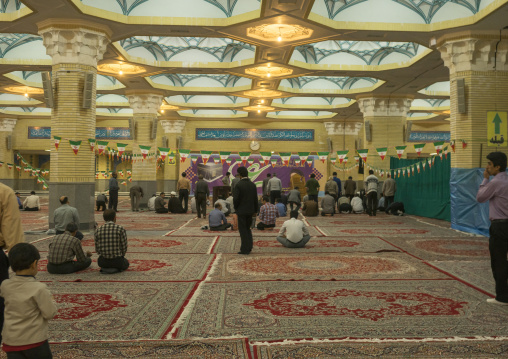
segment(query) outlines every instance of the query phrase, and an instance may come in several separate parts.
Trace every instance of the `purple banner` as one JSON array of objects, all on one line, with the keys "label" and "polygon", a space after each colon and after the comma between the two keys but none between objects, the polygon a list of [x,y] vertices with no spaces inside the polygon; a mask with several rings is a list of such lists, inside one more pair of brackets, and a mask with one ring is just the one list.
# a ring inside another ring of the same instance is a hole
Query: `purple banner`
[{"label": "purple banner", "polygon": [[[275,172],[282,183],[283,191],[287,191],[292,188],[291,184],[300,186],[306,182],[310,177],[311,172],[315,174],[318,181],[324,176],[314,167],[313,162],[310,167],[308,163],[301,163],[297,165],[294,160],[298,158],[297,156],[292,156],[288,166],[283,165],[281,158],[278,155],[271,158],[277,158],[277,162],[273,167],[271,163],[265,164],[260,155],[254,155],[249,158],[254,160],[251,165],[246,163],[249,173],[249,177],[257,186],[259,196],[262,192],[262,181],[266,178],[268,173],[272,174],[272,177]],[[187,177],[192,182],[192,194],[199,174],[203,174],[204,178],[209,184],[210,194],[213,192],[213,187],[218,186],[223,186],[222,179],[228,171],[231,173],[231,180],[233,179],[237,168],[244,165],[239,155],[231,155],[231,164],[224,163],[220,163],[219,155],[211,155],[206,164],[203,163],[200,155],[194,163],[192,163],[186,171]],[[308,156],[315,161],[318,160],[317,156]],[[219,159],[217,165],[214,161],[213,158]],[[191,160],[192,154],[187,160]]]}]

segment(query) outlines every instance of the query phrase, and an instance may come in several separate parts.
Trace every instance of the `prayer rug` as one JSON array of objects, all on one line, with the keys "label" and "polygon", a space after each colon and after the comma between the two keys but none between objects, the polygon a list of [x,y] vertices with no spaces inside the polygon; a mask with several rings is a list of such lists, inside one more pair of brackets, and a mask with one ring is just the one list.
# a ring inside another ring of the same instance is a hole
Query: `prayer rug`
[{"label": "prayer rug", "polygon": [[[377,237],[364,237],[360,238],[356,237],[351,238],[339,237],[321,237],[311,238],[304,248],[287,248],[283,246],[275,239],[276,235],[271,238],[254,237],[253,250],[256,253],[290,253],[294,254],[302,252],[312,252],[316,253],[321,252],[329,253],[334,252],[375,252],[389,250],[399,250]],[[241,242],[240,238],[220,237],[217,244],[214,248],[214,253],[237,253],[240,249]]]},{"label": "prayer rug", "polygon": [[212,359],[247,359],[252,358],[247,341],[246,339],[217,339],[213,340],[170,340],[119,342],[91,342],[69,343],[51,343],[51,349],[55,359],[73,359],[104,358],[112,359],[135,358],[144,359],[159,358],[168,358],[191,359],[201,358]]},{"label": "prayer rug", "polygon": [[49,321],[50,341],[122,340],[145,339],[159,339],[163,338],[193,290],[195,286],[195,282],[163,283],[123,283],[119,282],[99,283],[64,283],[55,282],[47,283],[53,295],[59,309],[56,317]]},{"label": "prayer rug", "polygon": [[386,236],[409,237],[407,238],[420,237],[456,237],[463,236],[462,233],[449,229],[425,226],[426,227],[418,226],[401,228],[401,226],[386,227],[382,226],[367,228],[362,228],[364,225],[350,226],[349,227],[336,225],[336,227],[319,227],[324,234],[328,236]]},{"label": "prayer rug", "polygon": [[506,322],[508,315],[508,308],[487,304],[486,295],[458,281],[452,280],[400,280],[396,281],[345,281],[299,282],[286,281],[255,282],[205,283],[190,312],[175,333],[178,338],[202,338],[238,335],[246,336],[252,341],[317,338],[439,338],[507,335]]},{"label": "prayer rug", "polygon": [[434,341],[426,342],[360,342],[312,343],[308,342],[284,345],[254,345],[255,356],[259,359],[301,359],[318,358],[322,359],[355,358],[361,359],[368,358],[397,358],[401,359],[412,358],[454,358],[458,359],[469,358],[496,358],[508,356],[508,342],[493,340],[466,340],[450,342],[438,342]]},{"label": "prayer rug", "polygon": [[38,280],[47,281],[73,281],[77,280],[86,281],[184,281],[201,280],[205,275],[215,255],[201,254],[166,254],[144,253],[127,253],[126,257],[130,264],[129,268],[123,272],[110,275],[106,275],[100,274],[100,269],[96,262],[98,256],[94,256],[91,267],[82,271],[70,274],[51,274],[47,272],[47,253],[41,253],[41,259],[39,262],[39,269]]},{"label": "prayer rug", "polygon": [[[130,220],[119,220],[115,222],[125,228],[125,230],[129,231],[133,230],[138,231],[150,230],[161,231],[167,231],[176,229],[180,227],[186,223],[186,221],[178,220],[174,220],[168,217],[164,219],[159,221],[146,218],[139,218]],[[105,221],[97,221],[99,226],[103,225]]]},{"label": "prayer rug", "polygon": [[246,256],[241,256],[230,254],[223,254],[215,270],[211,275],[211,281],[245,281],[268,280],[357,280],[402,279],[448,279],[448,276],[414,258],[401,253],[358,254],[350,253],[317,254],[313,253],[307,254],[299,252],[294,254],[283,254],[271,255],[265,254]]},{"label": "prayer rug", "polygon": [[488,247],[488,240],[484,237],[472,237],[452,238],[448,237],[440,238],[426,238],[420,239],[402,238],[387,236],[380,236],[384,239],[395,246],[404,250],[424,260],[448,260],[452,259],[457,260],[461,259],[468,260],[484,260],[490,257]]},{"label": "prayer rug", "polygon": [[[238,230],[213,231],[207,230],[202,230],[198,227],[193,227],[185,226],[169,234],[173,237],[198,236],[198,237],[206,235],[217,235],[229,237],[236,237],[240,238]],[[276,227],[273,229],[269,229],[261,230],[255,229],[257,228],[252,229],[253,237],[276,237],[280,230],[280,227]],[[312,237],[317,236],[323,236],[314,226],[308,227],[309,232]]]},{"label": "prayer rug", "polygon": [[495,296],[495,284],[491,268],[490,260],[481,260],[476,261],[434,261],[429,263],[436,267],[454,276],[491,294]]}]

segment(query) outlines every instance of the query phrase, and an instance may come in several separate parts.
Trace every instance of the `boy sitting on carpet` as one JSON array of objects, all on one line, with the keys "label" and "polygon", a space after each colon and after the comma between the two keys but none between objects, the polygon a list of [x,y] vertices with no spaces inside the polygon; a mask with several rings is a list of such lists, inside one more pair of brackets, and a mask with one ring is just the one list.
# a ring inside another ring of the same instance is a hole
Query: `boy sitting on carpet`
[{"label": "boy sitting on carpet", "polygon": [[30,243],[17,243],[9,252],[8,256],[10,264],[15,276],[4,281],[0,288],[0,295],[5,299],[5,319],[2,333],[3,341],[3,349],[7,354],[8,359],[20,358],[37,359],[48,359],[53,357],[48,341],[48,320],[53,318],[57,312],[57,308],[53,302],[50,291],[45,284],[36,281],[35,276],[38,271],[39,251]]}]

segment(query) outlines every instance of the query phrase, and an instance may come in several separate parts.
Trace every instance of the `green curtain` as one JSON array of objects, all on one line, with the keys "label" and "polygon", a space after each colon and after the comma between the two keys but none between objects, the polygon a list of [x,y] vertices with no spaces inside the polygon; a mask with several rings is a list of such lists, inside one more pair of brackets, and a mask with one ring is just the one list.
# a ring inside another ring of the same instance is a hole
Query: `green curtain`
[{"label": "green curtain", "polygon": [[[397,189],[394,200],[397,202],[403,202],[406,213],[424,217],[440,219],[450,221],[451,217],[450,206],[450,161],[451,155],[449,152],[448,158],[436,156],[433,166],[429,169],[427,158],[417,159],[399,159],[396,157],[390,157],[390,166],[397,184]],[[397,176],[397,169],[406,167],[423,161],[426,161],[425,171],[420,163],[420,174],[415,167],[415,174],[408,177],[406,170],[405,176]]]}]

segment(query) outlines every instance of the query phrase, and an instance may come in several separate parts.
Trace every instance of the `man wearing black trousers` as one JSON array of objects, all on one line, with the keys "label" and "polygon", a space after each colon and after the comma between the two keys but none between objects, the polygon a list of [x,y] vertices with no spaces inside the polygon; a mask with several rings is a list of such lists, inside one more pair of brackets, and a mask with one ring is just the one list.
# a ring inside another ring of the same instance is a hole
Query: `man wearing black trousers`
[{"label": "man wearing black trousers", "polygon": [[118,198],[119,187],[117,179],[117,173],[115,172],[111,174],[113,175],[112,176],[109,181],[109,194],[110,196],[108,208],[113,209],[117,212]]},{"label": "man wearing black trousers", "polygon": [[241,246],[239,254],[243,254],[247,255],[251,252],[253,245],[253,239],[251,230],[252,218],[253,214],[258,213],[258,202],[256,185],[248,178],[248,172],[246,167],[239,167],[237,173],[241,175],[241,180],[236,185],[233,192],[234,207],[238,218],[238,227],[241,239]]}]

